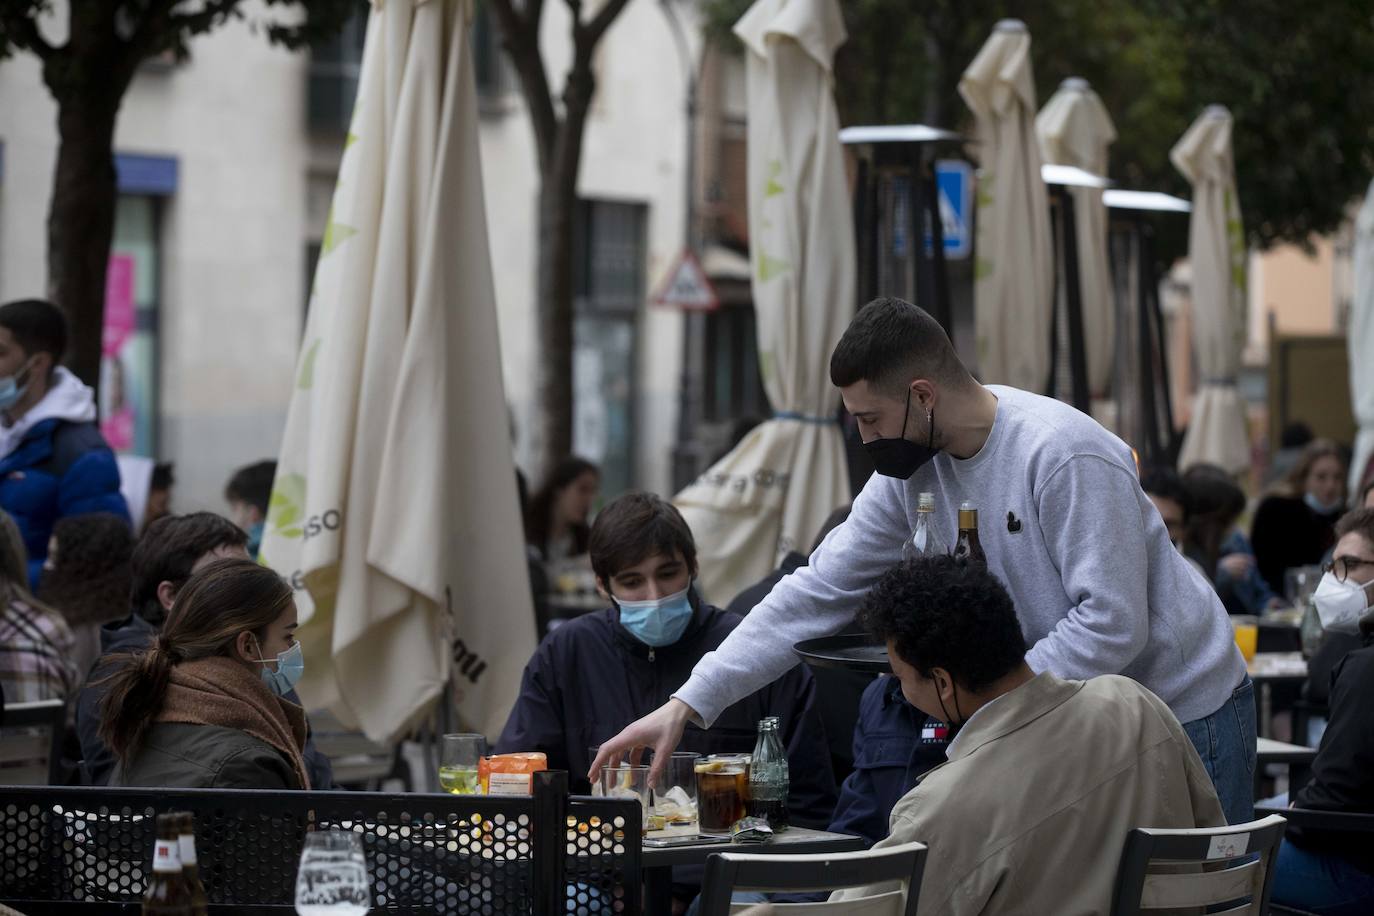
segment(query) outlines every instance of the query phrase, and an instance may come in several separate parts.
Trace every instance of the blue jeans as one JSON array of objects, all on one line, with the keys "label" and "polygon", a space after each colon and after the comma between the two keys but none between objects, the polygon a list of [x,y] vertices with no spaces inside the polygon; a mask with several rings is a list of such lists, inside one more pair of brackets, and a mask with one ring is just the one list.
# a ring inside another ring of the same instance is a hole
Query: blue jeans
[{"label": "blue jeans", "polygon": [[1285,840],[1279,851],[1271,894],[1272,902],[1326,916],[1365,916],[1374,910],[1374,876],[1335,856],[1325,855],[1302,849]]},{"label": "blue jeans", "polygon": [[1234,825],[1253,820],[1254,771],[1256,764],[1256,710],[1253,684],[1248,675],[1225,704],[1209,716],[1184,724],[1185,731],[1195,747],[1216,790],[1228,823]]}]

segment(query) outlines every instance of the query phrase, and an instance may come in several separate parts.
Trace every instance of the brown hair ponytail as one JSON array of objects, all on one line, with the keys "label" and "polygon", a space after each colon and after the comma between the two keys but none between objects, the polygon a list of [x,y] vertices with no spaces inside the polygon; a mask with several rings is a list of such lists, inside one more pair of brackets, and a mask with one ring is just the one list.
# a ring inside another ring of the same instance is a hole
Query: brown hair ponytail
[{"label": "brown hair ponytail", "polygon": [[162,709],[173,667],[184,661],[231,654],[233,643],[240,632],[251,631],[261,639],[267,626],[284,613],[293,600],[291,588],[278,574],[246,559],[224,559],[210,563],[187,581],[180,591],[157,639],[148,650],[116,659],[119,669],[102,683],[110,685],[101,706],[100,737],[122,763],[127,764]]}]

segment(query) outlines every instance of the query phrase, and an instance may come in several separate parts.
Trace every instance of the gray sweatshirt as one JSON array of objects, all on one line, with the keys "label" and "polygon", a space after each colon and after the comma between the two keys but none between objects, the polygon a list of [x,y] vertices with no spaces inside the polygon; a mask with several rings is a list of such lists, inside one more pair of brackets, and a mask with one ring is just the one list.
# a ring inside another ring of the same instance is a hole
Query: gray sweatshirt
[{"label": "gray sweatshirt", "polygon": [[794,643],[835,633],[852,620],[872,584],[901,559],[901,544],[915,525],[919,492],[935,493],[937,531],[946,545],[956,541],[958,505],[967,500],[980,509],[979,534],[991,571],[1008,587],[1030,648],[1026,660],[1036,673],[1047,671],[1067,680],[1117,673],[1134,678],[1166,702],[1182,723],[1203,718],[1218,710],[1245,678],[1245,663],[1235,645],[1228,616],[1210,583],[1173,548],[1159,513],[1141,489],[1130,448],[1090,418],[1062,402],[1006,387],[988,386],[999,400],[993,429],[978,455],[962,460],[941,453],[906,481],[873,475],[855,501],[847,522],[830,533],[806,566],[782,580],[713,653],[706,654],[676,695],[709,724],[728,706],[770,682],[797,663]]}]

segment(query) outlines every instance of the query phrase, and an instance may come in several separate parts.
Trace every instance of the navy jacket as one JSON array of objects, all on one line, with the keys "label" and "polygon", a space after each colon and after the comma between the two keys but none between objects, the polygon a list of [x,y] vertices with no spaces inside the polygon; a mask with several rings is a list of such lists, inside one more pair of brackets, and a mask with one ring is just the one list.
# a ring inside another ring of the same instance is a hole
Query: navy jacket
[{"label": "navy jacket", "polygon": [[0,462],[0,506],[15,519],[28,552],[30,586],[36,590],[54,525],[60,518],[107,511],[129,521],[130,515],[120,489],[120,477],[115,457],[94,422],[70,422],[55,418],[37,423]]},{"label": "navy jacket", "polygon": [[[693,592],[694,616],[679,642],[655,650],[635,639],[620,623],[615,607],[582,616],[560,626],[545,638],[524,670],[521,692],[495,748],[497,753],[544,751],[550,768],[568,770],[572,792],[586,794],[590,789],[586,776],[593,759],[588,750],[613,737],[630,723],[662,706],[685,681],[704,654],[715,649],[743,618],[700,603]],[[799,665],[775,682],[728,708],[709,731],[689,724],[678,749],[706,754],[753,751],[760,719],[778,715],[789,761],[790,782],[789,809],[792,824],[822,829],[829,821],[834,808],[835,790],[824,733],[815,706],[815,687],[809,671]]]},{"label": "navy jacket", "polygon": [[[82,755],[83,780],[87,785],[101,786],[108,785],[116,767],[114,755],[99,737],[101,718],[100,707],[106,692],[106,685],[100,683],[116,670],[111,661],[111,656],[147,649],[158,632],[158,628],[138,614],[132,614],[128,619],[102,626],[100,634],[102,654],[93,665],[89,676],[78,696],[75,727]],[[332,767],[328,758],[316,749],[309,728],[302,757],[314,789],[329,789],[334,787]],[[300,705],[300,698],[292,691],[285,698]]]},{"label": "navy jacket", "polygon": [[927,771],[945,762],[948,743],[944,724],[911,706],[901,694],[900,683],[896,677],[882,676],[874,680],[864,692],[860,701],[859,720],[853,735],[854,770],[844,782],[829,830],[862,837],[870,846],[887,837],[891,811],[899,799],[914,787]]}]

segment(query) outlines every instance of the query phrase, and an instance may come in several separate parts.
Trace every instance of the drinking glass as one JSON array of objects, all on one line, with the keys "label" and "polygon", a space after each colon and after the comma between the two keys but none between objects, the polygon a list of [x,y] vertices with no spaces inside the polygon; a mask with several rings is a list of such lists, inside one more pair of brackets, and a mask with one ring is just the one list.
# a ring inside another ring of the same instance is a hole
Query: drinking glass
[{"label": "drinking glass", "polygon": [[727,833],[734,823],[745,816],[745,803],[748,796],[748,756],[715,756],[696,762],[695,771],[697,786],[698,817],[701,831],[709,833]]},{"label": "drinking glass", "polygon": [[649,783],[649,766],[603,766],[599,781],[600,795],[612,798],[635,798],[640,802],[644,827],[647,827],[651,795]]},{"label": "drinking glass", "polygon": [[441,788],[448,793],[458,795],[480,795],[479,763],[486,750],[485,737],[479,734],[449,734],[442,737],[439,776]]},{"label": "drinking glass", "polygon": [[295,911],[302,916],[362,916],[371,908],[370,881],[363,850],[361,835],[353,832],[332,830],[309,832],[305,838],[295,889]]},{"label": "drinking glass", "polygon": [[1257,650],[1258,630],[1258,617],[1246,615],[1234,615],[1231,619],[1233,624],[1235,641],[1247,664],[1253,660]]},{"label": "drinking glass", "polygon": [[653,805],[652,814],[664,818],[664,828],[690,828],[695,831],[697,824],[697,783],[695,771],[700,755],[692,752],[674,752],[667,764],[660,784],[653,789]]}]

